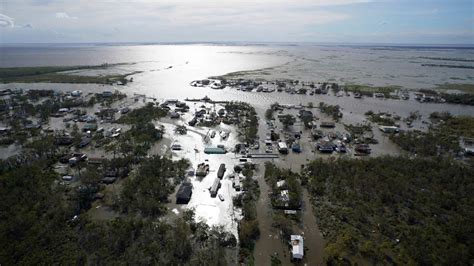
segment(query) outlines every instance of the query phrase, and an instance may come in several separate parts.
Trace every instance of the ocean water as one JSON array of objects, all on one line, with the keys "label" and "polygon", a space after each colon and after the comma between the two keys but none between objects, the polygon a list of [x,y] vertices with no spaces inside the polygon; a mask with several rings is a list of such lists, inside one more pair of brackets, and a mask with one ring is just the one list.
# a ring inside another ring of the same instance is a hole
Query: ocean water
[{"label": "ocean water", "polygon": [[[408,101],[371,99],[355,100],[351,97],[338,97],[323,95],[313,96],[291,95],[284,93],[251,93],[238,91],[234,89],[213,90],[209,88],[196,88],[189,85],[191,81],[238,71],[248,71],[245,76],[255,78],[263,78],[269,80],[290,78],[305,81],[333,81],[342,84],[366,84],[378,86],[395,85],[407,88],[434,88],[437,84],[452,83],[474,83],[474,69],[429,66],[425,64],[474,67],[474,47],[424,47],[392,46],[292,45],[242,45],[183,44],[179,45],[55,45],[0,47],[0,67],[86,65],[125,63],[107,70],[81,71],[70,74],[95,75],[141,71],[133,76],[134,81],[124,86],[113,87],[130,94],[143,94],[160,99],[174,98],[178,99],[193,98],[201,98],[206,95],[215,100],[237,100],[246,101],[262,109],[275,102],[290,104],[296,104],[322,101],[333,104],[339,104],[349,116],[353,116],[356,121],[364,118],[363,114],[368,110],[394,112],[405,116],[414,110],[426,115],[434,111],[449,111],[455,114],[474,114],[474,107],[446,104],[419,104],[412,99]],[[65,90],[79,89],[94,91],[114,88],[109,86],[89,84],[1,84],[0,88],[47,88]]]}]

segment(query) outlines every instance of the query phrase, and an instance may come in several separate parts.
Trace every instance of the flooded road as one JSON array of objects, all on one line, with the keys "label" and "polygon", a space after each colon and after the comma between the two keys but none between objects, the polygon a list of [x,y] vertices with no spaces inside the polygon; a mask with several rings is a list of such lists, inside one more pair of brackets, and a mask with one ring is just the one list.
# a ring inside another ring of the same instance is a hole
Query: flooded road
[{"label": "flooded road", "polygon": [[303,211],[302,222],[303,230],[301,234],[304,236],[305,254],[306,260],[308,263],[308,265],[323,265],[324,240],[318,226],[317,222],[317,218],[314,213],[310,198],[306,189],[303,189]]},{"label": "flooded road", "polygon": [[273,212],[268,192],[271,190],[264,180],[263,171],[263,163],[256,174],[256,178],[258,181],[260,188],[260,197],[257,203],[257,219],[259,223],[260,237],[256,242],[254,254],[255,260],[255,265],[269,265],[271,262],[271,256],[275,255],[279,258],[283,265],[291,265],[290,260],[291,255],[289,251],[289,247],[285,245],[280,238],[278,231],[272,226],[273,220]]}]

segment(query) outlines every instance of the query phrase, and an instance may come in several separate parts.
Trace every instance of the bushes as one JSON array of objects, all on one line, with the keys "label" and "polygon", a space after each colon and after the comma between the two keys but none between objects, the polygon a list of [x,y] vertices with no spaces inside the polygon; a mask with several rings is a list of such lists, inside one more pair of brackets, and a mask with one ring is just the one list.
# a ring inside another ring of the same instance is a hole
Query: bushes
[{"label": "bushes", "polygon": [[118,122],[120,123],[131,124],[135,125],[146,124],[153,121],[153,120],[161,118],[166,116],[167,115],[167,111],[159,107],[155,107],[153,103],[148,103],[148,104],[141,108],[135,109],[131,111],[127,114],[121,117]]},{"label": "bushes", "polygon": [[[25,264],[30,265],[55,264],[76,265],[120,265],[124,264],[139,265],[186,265],[190,264],[205,265],[226,265],[225,247],[232,247],[237,240],[219,228],[210,228],[202,223],[195,223],[192,213],[186,212],[185,218],[178,218],[171,224],[155,219],[137,218],[124,215],[114,220],[93,222],[89,220],[88,215],[80,214],[77,219],[72,219],[76,213],[74,212],[75,198],[66,199],[65,187],[54,182],[57,178],[57,174],[45,168],[45,164],[39,163],[35,166],[24,166],[2,174],[0,178],[0,248],[0,262],[8,265]],[[148,164],[155,163],[170,173],[180,168],[179,163],[172,165],[152,160]],[[91,172],[82,177],[93,183],[97,176]],[[250,224],[248,232],[250,237],[255,235],[254,225]],[[148,193],[142,187],[136,187],[142,192]]]},{"label": "bushes", "polygon": [[455,117],[451,117],[445,114],[437,114],[435,113],[430,116],[433,119],[445,119],[439,123],[431,127],[428,132],[412,131],[408,131],[395,135],[389,137],[393,141],[403,149],[412,153],[427,156],[433,156],[450,154],[460,152],[459,137],[474,138],[474,118],[465,116]]},{"label": "bushes", "polygon": [[319,108],[321,112],[327,115],[332,117],[335,121],[337,121],[342,117],[342,113],[340,110],[340,109],[339,105],[329,105],[322,102],[319,103]]},{"label": "bushes", "polygon": [[245,219],[240,223],[239,228],[239,234],[240,244],[241,248],[246,249],[253,251],[255,243],[255,241],[260,235],[260,233],[257,220],[245,220]]},{"label": "bushes", "polygon": [[234,204],[237,206],[242,206],[243,219],[240,221],[238,231],[239,231],[240,249],[240,260],[249,262],[249,260],[253,260],[252,254],[256,241],[260,235],[259,227],[257,219],[257,214],[256,203],[259,197],[260,193],[258,182],[252,178],[253,176],[253,170],[247,163],[244,167],[243,172],[246,178],[242,180],[242,190],[246,192],[234,198]]},{"label": "bushes", "polygon": [[[127,213],[139,213],[144,216],[149,216],[156,217],[165,213],[166,209],[164,205],[168,200],[168,196],[173,192],[175,185],[181,181],[185,175],[185,170],[188,166],[188,161],[182,160],[175,162],[165,157],[153,156],[143,162],[137,170],[137,174],[124,182],[120,198],[116,204],[121,211]],[[175,178],[174,184],[169,181],[169,178]]]},{"label": "bushes", "polygon": [[[291,170],[281,169],[277,168],[273,163],[267,162],[265,164],[265,172],[264,176],[267,183],[272,189],[273,195],[272,200],[272,204],[273,208],[297,209],[301,209],[302,197],[302,190],[301,185],[298,181],[299,175],[290,171]],[[288,190],[289,202],[281,202],[278,198],[282,189],[277,187],[277,182],[283,179],[286,183],[285,190]]]},{"label": "bushes", "polygon": [[461,164],[454,161],[416,158],[412,159],[401,157],[381,157],[362,160],[312,161],[305,170],[308,174],[308,188],[315,198],[316,214],[327,243],[325,251],[327,255],[326,261],[330,263],[344,260],[351,261],[363,261],[367,264],[391,263],[400,264],[449,264],[455,261],[460,264],[468,264],[471,258],[469,254],[473,254],[473,229],[469,221],[474,219],[472,210],[474,199],[467,190],[474,187],[474,180],[471,174],[474,169],[472,165]]}]

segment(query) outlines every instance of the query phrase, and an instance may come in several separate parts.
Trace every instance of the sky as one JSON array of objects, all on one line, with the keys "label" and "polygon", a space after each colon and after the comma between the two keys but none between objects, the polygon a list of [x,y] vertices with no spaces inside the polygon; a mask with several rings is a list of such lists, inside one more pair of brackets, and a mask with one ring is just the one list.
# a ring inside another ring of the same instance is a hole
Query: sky
[{"label": "sky", "polygon": [[116,42],[291,42],[340,43],[385,43],[408,44],[465,44],[474,45],[474,0],[222,0],[0,0],[0,43],[73,43]]}]

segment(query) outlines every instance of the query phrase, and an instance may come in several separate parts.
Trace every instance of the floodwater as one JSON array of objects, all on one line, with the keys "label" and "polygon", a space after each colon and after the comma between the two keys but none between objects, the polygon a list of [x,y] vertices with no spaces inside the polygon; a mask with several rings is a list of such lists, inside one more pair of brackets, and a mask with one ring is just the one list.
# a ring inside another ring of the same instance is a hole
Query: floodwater
[{"label": "floodwater", "polygon": [[[0,84],[0,89],[17,88],[31,89],[79,90],[94,92],[117,89],[130,95],[141,94],[156,98],[160,101],[167,99],[201,98],[207,94],[212,100],[235,101],[244,101],[254,105],[261,119],[259,134],[261,140],[265,139],[264,112],[272,103],[306,105],[311,102],[316,106],[321,102],[341,106],[343,114],[342,122],[349,124],[363,123],[366,119],[364,113],[370,110],[377,112],[386,112],[406,117],[412,112],[419,112],[424,120],[433,112],[447,111],[455,115],[474,115],[474,107],[450,104],[418,103],[414,99],[402,100],[367,98],[355,99],[351,96],[337,97],[333,95],[292,95],[282,92],[265,93],[245,92],[229,88],[214,90],[208,87],[200,88],[189,86],[190,81],[238,71],[249,71],[243,77],[270,79],[294,79],[317,82],[332,81],[342,84],[349,83],[379,86],[396,85],[411,89],[422,88],[431,88],[443,83],[474,84],[474,69],[465,68],[429,67],[422,64],[434,64],[474,66],[474,48],[422,47],[327,46],[307,45],[288,46],[282,45],[237,46],[207,45],[138,45],[100,46],[96,45],[0,47],[0,67],[84,65],[96,65],[104,63],[126,63],[103,70],[76,71],[70,74],[91,75],[142,72],[133,75],[133,81],[124,86],[113,86],[90,84]],[[210,225],[222,226],[237,236],[237,222],[241,214],[233,208],[231,198],[236,194],[227,175],[238,161],[232,153],[224,156],[201,154],[205,146],[223,144],[230,149],[237,141],[233,128],[221,128],[232,131],[227,141],[214,140],[208,145],[202,144],[202,135],[207,133],[205,129],[190,130],[186,136],[177,136],[172,132],[177,123],[185,123],[191,117],[186,117],[176,122],[165,121],[167,143],[153,148],[156,153],[169,153],[168,148],[172,141],[179,140],[185,150],[173,153],[175,157],[189,159],[195,169],[197,164],[208,160],[212,172],[201,181],[191,177],[194,186],[193,197],[187,207],[169,204],[171,215],[178,215],[186,208],[195,208],[197,219],[206,221]],[[261,189],[261,195],[257,205],[261,236],[257,242],[255,255],[256,265],[268,265],[272,254],[277,253],[284,265],[289,264],[289,252],[272,227],[272,216],[268,194],[268,187],[263,179],[261,171],[255,174]],[[310,249],[307,255],[309,265],[320,264],[324,244],[306,190],[304,196],[303,227],[305,243]],[[222,182],[221,193],[225,196],[224,201],[210,197],[208,189],[215,177],[218,165],[225,162],[228,170]],[[279,165],[297,170],[309,160],[323,155],[305,151],[299,155],[292,154],[279,161]],[[399,153],[397,147],[378,131],[374,130],[375,137],[381,142],[372,146],[374,155]],[[303,150],[313,149],[306,131],[302,137]],[[100,207],[94,210],[99,218],[106,218],[113,214]],[[327,118],[313,109],[316,114],[323,119]],[[344,130],[339,123],[336,130]],[[296,125],[295,130],[300,130],[301,125]],[[195,148],[201,152],[194,153]]]},{"label": "floodwater", "polygon": [[[263,176],[263,171],[261,170],[256,173],[256,178],[259,184],[261,193],[256,205],[257,211],[257,219],[259,223],[260,235],[259,239],[256,242],[254,254],[255,261],[255,265],[270,265],[272,255],[279,258],[283,265],[290,265],[290,258],[289,247],[285,245],[280,238],[279,232],[272,226],[273,220],[273,211],[268,193],[270,189],[266,183]],[[263,163],[261,166],[263,170]]]},{"label": "floodwater", "polygon": [[[243,46],[219,45],[196,45],[142,45],[106,46],[90,45],[26,47],[0,47],[1,67],[49,65],[95,65],[105,63],[127,63],[104,70],[75,71],[79,74],[96,74],[142,72],[132,76],[134,80],[125,86],[117,86],[116,88],[131,95],[142,94],[162,100],[172,98],[180,99],[191,98],[201,98],[206,95],[215,100],[236,100],[248,102],[258,107],[267,108],[271,103],[294,104],[323,101],[332,104],[337,104],[357,122],[365,119],[363,114],[368,110],[388,112],[406,116],[411,112],[418,111],[425,117],[435,111],[448,111],[454,114],[474,114],[474,107],[449,104],[418,103],[412,97],[409,101],[368,98],[357,100],[352,97],[337,97],[329,95],[292,95],[285,93],[268,93],[244,92],[233,89],[214,90],[210,88],[191,87],[189,83],[194,80],[239,71],[257,70],[248,72],[244,77],[263,78],[269,80],[289,78],[315,82],[332,81],[341,83],[369,84],[378,86],[397,85],[409,88],[432,88],[438,84],[451,83],[474,84],[474,69],[467,69],[423,66],[423,64],[441,64],[474,66],[474,48],[420,47],[329,46],[306,45],[290,46],[279,45]],[[0,89],[13,88],[44,88],[66,90],[80,89],[86,91],[97,91],[114,89],[116,87],[90,84],[1,84]]]}]

